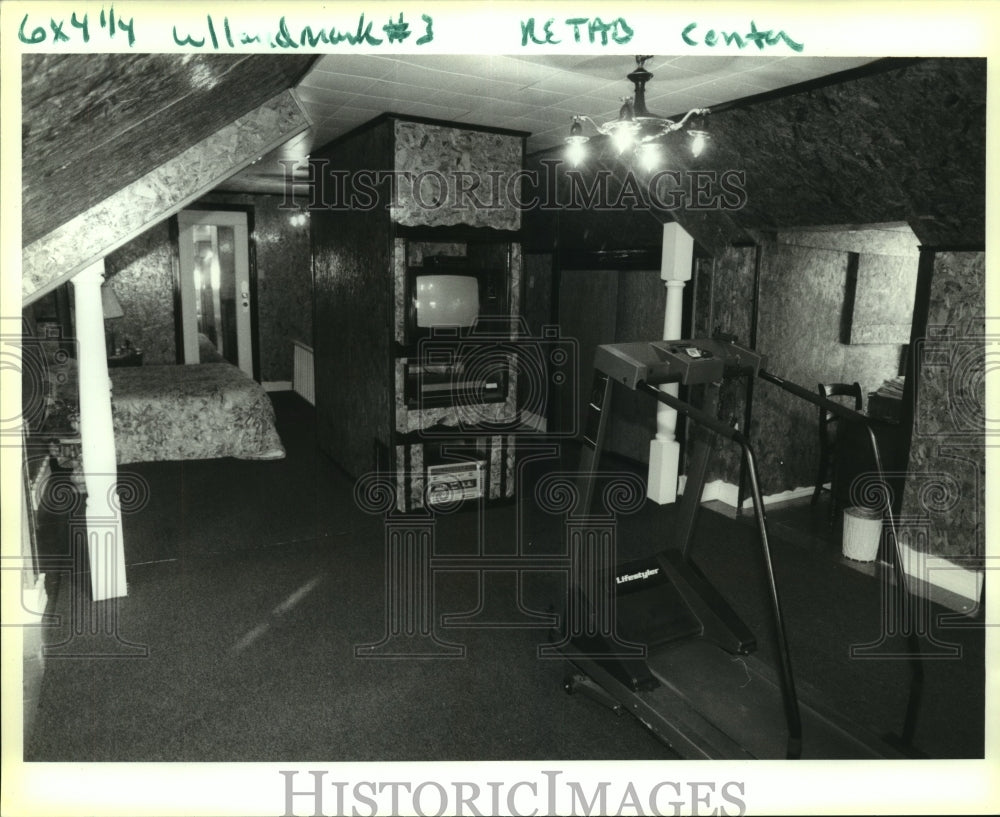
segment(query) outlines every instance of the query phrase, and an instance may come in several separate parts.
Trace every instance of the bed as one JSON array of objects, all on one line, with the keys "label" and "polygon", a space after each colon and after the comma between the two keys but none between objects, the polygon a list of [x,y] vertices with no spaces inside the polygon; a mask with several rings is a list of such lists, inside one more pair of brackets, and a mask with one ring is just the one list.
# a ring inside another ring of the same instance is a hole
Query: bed
[{"label": "bed", "polygon": [[281,459],[286,454],[275,427],[274,409],[264,389],[234,365],[222,362],[187,365],[155,365],[109,369],[112,385],[112,409],[118,464],[171,460],[211,459],[225,457],[258,460]]}]

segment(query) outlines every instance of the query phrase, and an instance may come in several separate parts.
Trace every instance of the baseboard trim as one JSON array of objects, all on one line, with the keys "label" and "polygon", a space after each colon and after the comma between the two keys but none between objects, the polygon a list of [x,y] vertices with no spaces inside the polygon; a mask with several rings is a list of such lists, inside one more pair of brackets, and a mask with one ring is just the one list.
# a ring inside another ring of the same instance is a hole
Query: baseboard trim
[{"label": "baseboard trim", "polygon": [[976,612],[981,598],[985,579],[984,571],[966,567],[941,557],[915,550],[904,543],[900,547],[901,557],[907,577],[911,584],[911,589],[919,595],[928,598],[965,613]]},{"label": "baseboard trim", "polygon": [[[738,504],[738,486],[722,480],[715,480],[705,484],[702,494],[702,502],[717,500],[735,509]],[[803,487],[786,491],[778,494],[762,496],[764,507],[812,495],[814,489],[810,487]],[[680,476],[679,481],[678,493],[683,494],[687,476]],[[752,497],[744,497],[743,509],[752,508]]]},{"label": "baseboard trim", "polygon": [[[985,578],[983,570],[966,567],[942,557],[914,550],[902,542],[900,548],[904,569],[912,591],[921,597],[927,598],[964,613],[973,612],[978,608]],[[738,486],[722,480],[716,480],[705,484],[701,502],[716,500],[736,510],[738,503]],[[761,497],[764,507],[812,495],[814,486],[796,488],[776,494]],[[744,498],[743,508],[752,508],[752,498]],[[685,477],[680,477],[679,492],[683,493]]]}]

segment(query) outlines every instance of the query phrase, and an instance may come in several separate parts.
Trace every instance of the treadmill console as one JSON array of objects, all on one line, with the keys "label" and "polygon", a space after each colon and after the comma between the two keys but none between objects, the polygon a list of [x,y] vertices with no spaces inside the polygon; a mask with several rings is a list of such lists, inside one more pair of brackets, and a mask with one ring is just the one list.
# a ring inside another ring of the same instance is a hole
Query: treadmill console
[{"label": "treadmill console", "polygon": [[605,373],[612,379],[634,390],[638,384],[643,382],[653,386],[674,382],[686,385],[709,383],[744,375],[756,376],[763,364],[764,356],[727,340],[707,339],[690,339],[612,344],[599,346],[595,354],[595,368]]}]

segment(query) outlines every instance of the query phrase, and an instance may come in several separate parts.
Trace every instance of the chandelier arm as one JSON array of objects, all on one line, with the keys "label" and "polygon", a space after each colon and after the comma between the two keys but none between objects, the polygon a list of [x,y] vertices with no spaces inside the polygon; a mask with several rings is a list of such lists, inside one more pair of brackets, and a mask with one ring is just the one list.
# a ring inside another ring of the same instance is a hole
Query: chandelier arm
[{"label": "chandelier arm", "polygon": [[671,129],[672,130],[678,129],[684,125],[687,121],[687,120],[693,116],[705,116],[710,114],[710,108],[697,108],[691,110],[680,120],[675,123]]},{"label": "chandelier arm", "polygon": [[574,115],[574,121],[584,122],[585,121],[589,123],[598,134],[606,136],[610,134],[609,133],[605,126],[599,125],[594,119],[586,115]]},{"label": "chandelier arm", "polygon": [[[587,122],[598,135],[612,138],[621,153],[635,145],[646,146],[659,139],[682,129],[692,117],[702,117],[710,114],[710,108],[692,108],[678,122],[647,111],[645,104],[645,85],[653,76],[643,67],[649,56],[635,56],[637,68],[626,77],[634,84],[634,97],[622,97],[623,104],[617,120],[599,124],[590,116],[579,114],[574,115],[570,135],[564,140],[574,150],[579,150],[581,145],[589,139],[582,132],[582,123]],[[697,121],[688,134],[693,138],[691,149],[694,156],[701,155],[709,135]]]}]

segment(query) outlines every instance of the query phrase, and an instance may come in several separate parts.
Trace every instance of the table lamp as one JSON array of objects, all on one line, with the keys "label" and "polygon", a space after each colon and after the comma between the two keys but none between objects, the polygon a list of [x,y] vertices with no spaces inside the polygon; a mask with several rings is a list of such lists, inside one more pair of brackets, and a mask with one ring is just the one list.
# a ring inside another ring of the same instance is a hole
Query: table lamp
[{"label": "table lamp", "polygon": [[107,353],[109,357],[114,356],[116,348],[115,337],[112,321],[122,318],[124,314],[121,304],[110,284],[106,283],[101,286],[102,307],[106,330]]}]

